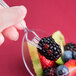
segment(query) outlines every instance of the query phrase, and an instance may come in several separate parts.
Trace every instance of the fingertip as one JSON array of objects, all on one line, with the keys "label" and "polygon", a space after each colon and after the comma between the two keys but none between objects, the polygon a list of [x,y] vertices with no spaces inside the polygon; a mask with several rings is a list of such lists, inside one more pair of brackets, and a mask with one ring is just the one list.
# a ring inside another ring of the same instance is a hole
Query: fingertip
[{"label": "fingertip", "polygon": [[19,34],[15,27],[11,26],[13,27],[9,27],[9,28],[4,30],[3,33],[4,36],[11,40],[16,41],[18,40],[19,36]]},{"label": "fingertip", "polygon": [[19,12],[17,14],[19,15],[21,19],[25,19],[23,18],[25,17],[27,13],[27,8],[26,10],[25,6],[21,5],[23,6],[15,6],[11,8],[15,8],[17,11],[15,12]]},{"label": "fingertip", "polygon": [[3,37],[2,33],[0,33],[0,46],[3,44],[4,40],[4,35]]},{"label": "fingertip", "polygon": [[22,12],[24,16],[27,14],[27,9],[22,5],[22,7],[21,5],[19,11],[22,16]]}]

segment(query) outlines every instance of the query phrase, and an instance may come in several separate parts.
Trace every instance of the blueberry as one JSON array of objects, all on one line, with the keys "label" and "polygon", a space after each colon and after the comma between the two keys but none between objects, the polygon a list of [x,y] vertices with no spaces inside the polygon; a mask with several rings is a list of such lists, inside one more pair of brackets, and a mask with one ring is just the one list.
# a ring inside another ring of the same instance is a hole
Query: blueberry
[{"label": "blueberry", "polygon": [[63,54],[62,58],[64,62],[66,62],[72,59],[73,58],[72,53],[72,51],[68,50],[70,51],[65,51]]},{"label": "blueberry", "polygon": [[56,72],[57,76],[69,76],[69,72],[68,68],[64,65],[60,65],[59,68],[58,66]]},{"label": "blueberry", "polygon": [[76,59],[76,51],[73,51],[73,59]]}]

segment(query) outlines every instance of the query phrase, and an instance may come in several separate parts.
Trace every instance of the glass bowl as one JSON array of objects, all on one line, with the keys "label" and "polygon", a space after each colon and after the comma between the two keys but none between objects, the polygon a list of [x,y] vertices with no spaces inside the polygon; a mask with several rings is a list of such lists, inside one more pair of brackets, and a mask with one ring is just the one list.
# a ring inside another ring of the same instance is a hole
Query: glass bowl
[{"label": "glass bowl", "polygon": [[[28,48],[27,43],[25,36],[24,34],[22,41],[22,48],[21,46],[22,50],[22,56],[24,64],[27,70],[30,74],[32,76],[36,76],[35,72],[34,71],[31,59]],[[40,38],[46,37],[49,36],[47,33],[41,30],[33,29]],[[32,48],[32,50],[33,50],[33,49]]]},{"label": "glass bowl", "polygon": [[[21,45],[22,50],[22,56],[24,64],[28,72],[31,76],[36,76],[35,71],[34,72],[32,61],[30,56],[28,47],[27,42],[24,34],[22,41],[22,47]],[[40,30],[34,29],[33,29],[37,34],[40,38],[46,37],[50,36],[45,32]],[[75,67],[71,70],[67,73],[67,74],[71,72],[72,71],[76,70],[76,67]],[[73,75],[71,76],[76,76],[76,73],[74,71],[74,75],[72,74]],[[67,76],[66,73],[65,75],[61,75],[63,76]],[[33,49],[32,48],[32,50],[33,50]],[[69,76],[69,75],[68,74],[68,76]]]}]

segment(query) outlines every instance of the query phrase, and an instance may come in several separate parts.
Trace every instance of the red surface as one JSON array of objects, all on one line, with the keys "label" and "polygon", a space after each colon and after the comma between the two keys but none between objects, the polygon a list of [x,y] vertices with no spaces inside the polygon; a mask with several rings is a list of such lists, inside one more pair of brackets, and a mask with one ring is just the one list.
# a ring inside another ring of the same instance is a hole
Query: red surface
[{"label": "red surface", "polygon": [[[62,32],[65,36],[67,42],[68,42],[72,41],[76,43],[76,0],[5,0],[10,6],[17,5],[25,5],[28,11],[27,15],[25,19],[29,28],[31,29],[32,27],[44,30],[50,34],[51,34],[57,30],[61,30]],[[26,70],[23,63],[21,55],[21,41],[24,33],[22,32],[24,31],[20,31],[20,39],[16,42],[10,41],[6,39],[5,43],[1,46],[0,47],[0,76],[30,76]]]}]

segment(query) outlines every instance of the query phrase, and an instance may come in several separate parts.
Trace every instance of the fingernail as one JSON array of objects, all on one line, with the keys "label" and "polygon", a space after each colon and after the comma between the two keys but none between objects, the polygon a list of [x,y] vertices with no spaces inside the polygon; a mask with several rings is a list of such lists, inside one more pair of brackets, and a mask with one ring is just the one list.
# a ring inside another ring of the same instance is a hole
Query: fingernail
[{"label": "fingernail", "polygon": [[15,41],[17,41],[19,37],[19,36],[18,32],[14,40]]},{"label": "fingernail", "polygon": [[25,7],[23,6],[20,6],[18,9],[18,13],[19,11],[20,15],[24,15],[22,16],[26,15],[27,11]]},{"label": "fingernail", "polygon": [[4,38],[2,34],[0,32],[0,46],[3,44],[4,40]]}]

